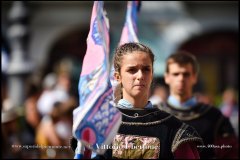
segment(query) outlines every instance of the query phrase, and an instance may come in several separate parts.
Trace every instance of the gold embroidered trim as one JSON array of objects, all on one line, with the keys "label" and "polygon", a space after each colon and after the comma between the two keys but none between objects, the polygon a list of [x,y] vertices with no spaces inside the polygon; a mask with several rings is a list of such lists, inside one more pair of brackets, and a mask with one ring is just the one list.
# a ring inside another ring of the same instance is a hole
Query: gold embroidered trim
[{"label": "gold embroidered trim", "polygon": [[[174,153],[176,151],[177,147],[183,143],[194,141],[199,141],[197,142],[203,143],[202,139],[197,137],[190,138],[186,138],[181,140],[180,139],[182,135],[186,130],[188,126],[189,125],[187,125],[184,123],[183,123],[179,130],[177,132],[174,138],[171,149],[172,153]],[[191,135],[186,134],[189,136]],[[192,136],[194,134],[193,132]]]},{"label": "gold embroidered trim", "polygon": [[201,113],[190,112],[190,114],[186,115],[185,116],[182,112],[178,111],[175,111],[170,108],[165,106],[164,108],[162,107],[158,109],[160,109],[167,112],[168,113],[172,114],[176,117],[181,120],[186,120],[186,121],[195,119],[207,113],[211,108],[212,107],[209,107],[206,109]]},{"label": "gold embroidered trim", "polygon": [[[124,116],[132,118],[136,118],[148,116],[148,115],[153,114],[154,114],[162,111],[159,111],[161,110],[153,112],[143,115],[144,116],[139,116],[138,113],[134,113],[134,115],[132,116],[125,114],[121,112]],[[137,114],[137,115],[136,116],[136,114]]]},{"label": "gold embroidered trim", "polygon": [[174,153],[180,144],[181,146],[182,143],[191,142],[196,142],[197,141],[203,144],[202,139],[200,138],[194,137],[196,138],[190,138],[184,139],[178,142],[173,146],[172,147],[171,151],[173,152],[171,153]]},{"label": "gold embroidered trim", "polygon": [[173,116],[174,115],[169,115],[169,116],[161,120],[152,122],[148,122],[144,123],[140,122],[123,122],[122,120],[121,124],[126,125],[134,126],[132,125],[141,126],[154,125],[159,124],[167,120]]},{"label": "gold embroidered trim", "polygon": [[183,123],[180,128],[177,132],[174,138],[172,145],[172,150],[175,150],[176,148],[176,144],[180,139],[185,130],[186,130],[187,126],[185,123]]}]

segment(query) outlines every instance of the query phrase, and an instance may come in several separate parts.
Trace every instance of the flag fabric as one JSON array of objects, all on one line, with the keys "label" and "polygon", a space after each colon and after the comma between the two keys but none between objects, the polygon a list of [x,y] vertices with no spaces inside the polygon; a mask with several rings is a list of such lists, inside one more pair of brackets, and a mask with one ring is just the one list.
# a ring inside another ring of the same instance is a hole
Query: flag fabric
[{"label": "flag fabric", "polygon": [[109,145],[112,141],[117,132],[120,125],[121,119],[121,114],[114,105],[113,100],[113,93],[112,88],[109,77],[109,27],[108,20],[103,9],[104,1],[94,1],[91,18],[90,29],[87,40],[87,50],[83,61],[82,70],[80,77],[78,89],[79,91],[79,106],[73,112],[73,135],[78,141],[78,146],[75,152],[75,158],[81,158],[82,147],[80,146],[82,145],[94,151],[99,154],[103,154],[107,147],[100,147],[103,145]]},{"label": "flag fabric", "polygon": [[139,10],[140,4],[140,2],[138,1],[128,1],[127,7],[127,11],[125,23],[123,28],[121,37],[119,46],[125,43],[133,42],[137,42],[139,41],[137,37],[137,15]]},{"label": "flag fabric", "polygon": [[[140,1],[128,1],[127,6],[127,10],[125,22],[122,32],[120,40],[119,45],[121,45],[125,43],[134,42],[139,42],[139,41],[137,37],[137,15],[140,9]],[[114,65],[112,65],[111,72],[111,76],[110,78],[114,94],[114,102],[116,103],[121,98],[120,87],[122,87],[118,83],[114,78]]]}]

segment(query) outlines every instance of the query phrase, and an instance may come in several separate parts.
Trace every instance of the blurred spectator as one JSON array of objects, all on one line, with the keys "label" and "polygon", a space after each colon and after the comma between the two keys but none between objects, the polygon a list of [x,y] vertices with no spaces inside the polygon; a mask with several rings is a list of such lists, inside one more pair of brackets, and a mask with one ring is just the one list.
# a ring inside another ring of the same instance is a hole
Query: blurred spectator
[{"label": "blurred spectator", "polygon": [[3,138],[5,143],[3,149],[4,150],[3,154],[3,158],[22,158],[21,149],[20,147],[15,147],[15,145],[18,146],[22,144],[20,134],[17,133],[19,133],[19,129],[18,120],[19,116],[16,109],[12,107],[9,107],[9,105],[11,105],[9,101],[5,101],[2,108],[1,115],[2,119],[1,120],[2,134],[2,138]]},{"label": "blurred spectator", "polygon": [[24,116],[24,107],[20,106],[14,106],[11,101],[12,100],[8,98],[7,81],[7,75],[5,71],[6,71],[7,67],[2,71],[1,93],[1,98],[2,102],[1,109],[1,125],[2,141],[3,139],[2,146],[2,157],[5,158],[38,158],[38,154],[36,149],[28,150],[25,148],[23,148],[23,145],[30,145],[34,144],[34,134],[35,133],[31,134],[26,126],[26,122]]},{"label": "blurred spectator", "polygon": [[238,120],[239,107],[238,105],[236,91],[230,87],[223,92],[222,98],[222,102],[220,106],[221,111],[223,114],[225,116],[229,118],[232,124],[237,135],[239,136],[238,127],[239,129],[238,123],[239,125]]},{"label": "blurred spectator", "polygon": [[169,91],[168,87],[165,82],[163,77],[154,77],[149,95],[150,95],[149,101],[151,101],[153,105],[157,105],[158,106],[160,104],[166,103],[167,99],[169,95]]},{"label": "blurred spectator", "polygon": [[196,98],[198,102],[210,105],[214,105],[213,102],[213,98],[210,96],[203,93],[197,92],[198,93],[194,93],[194,95]]},{"label": "blurred spectator", "polygon": [[35,136],[36,129],[40,122],[41,118],[40,114],[37,109],[37,101],[41,93],[40,88],[33,84],[29,84],[29,90],[27,94],[27,97],[25,101],[25,117],[28,129],[29,129],[30,133],[34,136]]},{"label": "blurred spectator", "polygon": [[[57,102],[55,103],[52,111],[49,115],[45,115],[42,120],[39,126],[37,131],[36,140],[37,144],[50,147],[51,148],[45,148],[41,150],[41,158],[68,158],[73,156],[73,154],[69,147],[68,149],[69,143],[69,141],[72,134],[72,110],[69,109],[69,105],[72,105],[71,99],[70,101],[65,103]],[[57,146],[62,147],[62,148],[53,148],[52,146],[56,147]],[[64,150],[63,152],[63,147],[67,147]]]},{"label": "blurred spectator", "polygon": [[[36,140],[37,144],[45,146],[49,146],[50,148],[45,148],[41,150],[41,158],[67,158],[72,157],[72,151],[68,148],[69,144],[69,140],[72,134],[72,110],[77,106],[76,98],[70,95],[69,91],[70,87],[70,78],[68,72],[59,72],[57,76],[54,72],[49,74],[44,78],[43,84],[44,90],[37,103],[37,107],[43,118],[42,119],[37,129]],[[63,153],[63,148],[51,148],[51,146],[67,147]]]},{"label": "blurred spectator", "polygon": [[66,98],[56,95],[53,91],[55,86],[57,82],[57,75],[54,73],[50,73],[44,78],[43,83],[43,91],[38,100],[37,104],[37,108],[39,112],[41,115],[42,116],[46,115],[50,113],[53,107],[54,102],[59,100],[55,99],[58,98],[60,100],[65,100]]},{"label": "blurred spectator", "polygon": [[69,91],[70,87],[70,78],[68,74],[68,73],[63,72],[58,75],[57,75],[54,73],[50,73],[44,78],[43,82],[43,86],[44,90],[39,99],[37,103],[37,108],[42,116],[46,115],[51,113],[53,108],[54,103],[59,102],[66,102],[70,97]]},{"label": "blurred spectator", "polygon": [[151,101],[153,105],[157,105],[161,103],[166,103],[168,96],[169,96],[169,92],[166,86],[159,84],[158,84],[154,86],[152,90],[152,95],[149,100]]},{"label": "blurred spectator", "polygon": [[9,99],[5,99],[3,103],[2,114],[1,112],[2,118],[2,134],[4,141],[5,145],[4,147],[3,158],[38,158],[37,150],[33,149],[29,150],[23,147],[24,146],[28,146],[33,144],[34,142],[34,137],[32,137],[26,129],[26,127],[23,120],[24,120],[23,115],[23,107],[14,107]]}]

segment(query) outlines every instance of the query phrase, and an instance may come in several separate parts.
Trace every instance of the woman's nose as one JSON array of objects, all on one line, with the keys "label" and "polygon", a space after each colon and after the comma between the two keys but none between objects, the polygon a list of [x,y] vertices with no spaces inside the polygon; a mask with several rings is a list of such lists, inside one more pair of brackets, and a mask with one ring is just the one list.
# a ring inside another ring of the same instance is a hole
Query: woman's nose
[{"label": "woman's nose", "polygon": [[143,79],[143,74],[142,70],[138,70],[137,75],[137,79]]}]

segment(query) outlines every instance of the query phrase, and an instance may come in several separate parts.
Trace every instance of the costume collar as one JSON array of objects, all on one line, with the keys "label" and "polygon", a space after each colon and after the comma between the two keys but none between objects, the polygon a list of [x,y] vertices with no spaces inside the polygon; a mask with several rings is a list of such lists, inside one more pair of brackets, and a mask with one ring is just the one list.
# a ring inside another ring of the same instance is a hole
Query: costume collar
[{"label": "costume collar", "polygon": [[[134,108],[134,106],[128,101],[124,99],[120,99],[118,102],[118,106],[121,108],[125,108],[126,110],[126,108],[131,109],[129,108]],[[153,108],[153,106],[151,102],[149,100],[147,104],[144,108]]]},{"label": "costume collar", "polygon": [[170,97],[169,95],[167,102],[172,106],[178,109],[188,109],[196,105],[197,104],[197,100],[196,97],[193,97],[182,103],[179,102],[175,97],[171,95]]}]

